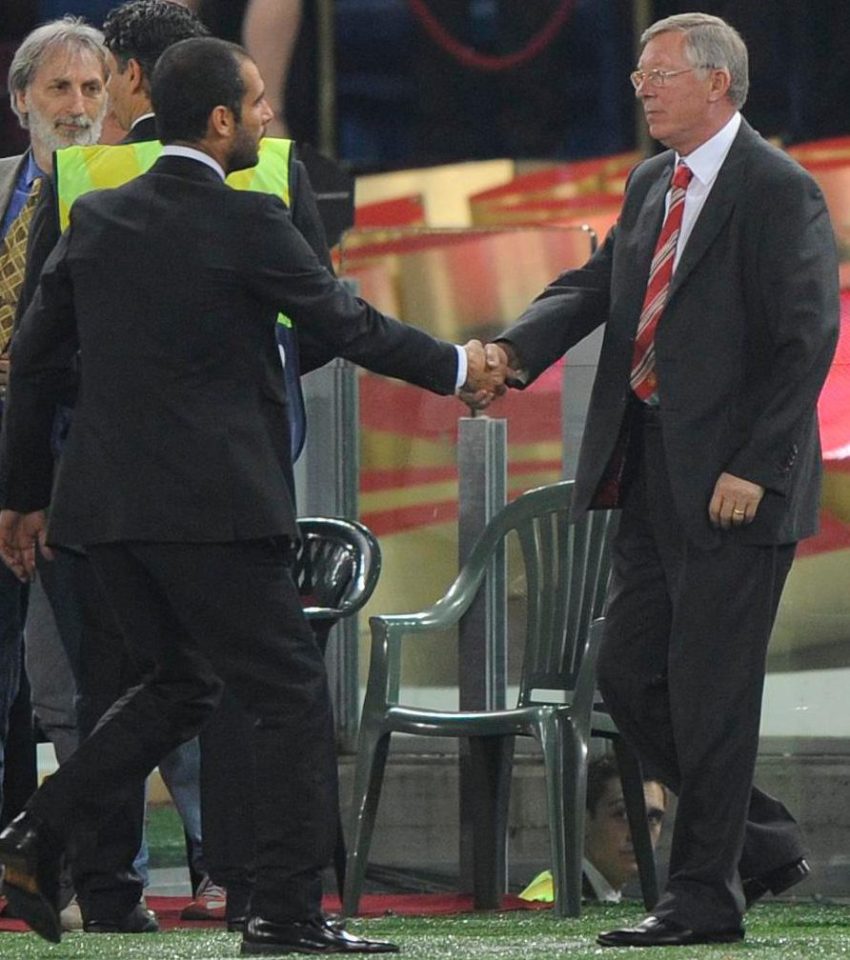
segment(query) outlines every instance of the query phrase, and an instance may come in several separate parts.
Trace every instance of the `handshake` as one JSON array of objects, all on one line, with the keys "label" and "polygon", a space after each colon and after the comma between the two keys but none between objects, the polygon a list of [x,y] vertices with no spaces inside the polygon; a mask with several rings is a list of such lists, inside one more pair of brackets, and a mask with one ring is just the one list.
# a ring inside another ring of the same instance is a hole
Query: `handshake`
[{"label": "handshake", "polygon": [[464,346],[467,358],[467,379],[458,392],[459,398],[472,409],[481,410],[487,407],[491,402],[505,393],[515,372],[508,366],[508,356],[504,348],[499,344],[491,343],[484,345],[478,340],[470,340]]}]

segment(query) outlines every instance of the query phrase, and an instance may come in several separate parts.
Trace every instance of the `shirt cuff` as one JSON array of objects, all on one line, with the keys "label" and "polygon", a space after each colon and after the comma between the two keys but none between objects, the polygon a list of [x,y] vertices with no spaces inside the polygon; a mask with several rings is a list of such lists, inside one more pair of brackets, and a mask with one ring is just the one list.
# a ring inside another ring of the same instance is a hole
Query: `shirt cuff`
[{"label": "shirt cuff", "polygon": [[464,347],[455,344],[458,355],[458,365],[455,392],[457,392],[463,387],[466,382],[468,374],[468,366],[467,355]]}]

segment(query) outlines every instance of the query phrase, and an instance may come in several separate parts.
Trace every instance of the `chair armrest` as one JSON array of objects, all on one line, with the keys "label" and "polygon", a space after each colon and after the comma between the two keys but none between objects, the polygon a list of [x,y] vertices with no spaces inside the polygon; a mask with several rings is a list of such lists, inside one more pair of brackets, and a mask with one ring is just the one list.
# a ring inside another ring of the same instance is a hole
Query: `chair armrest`
[{"label": "chair armrest", "polygon": [[366,690],[367,702],[397,703],[401,669],[401,639],[421,634],[444,630],[456,625],[475,599],[488,568],[489,553],[481,550],[474,551],[445,594],[427,609],[413,613],[370,616],[369,620],[372,638],[369,672]]}]

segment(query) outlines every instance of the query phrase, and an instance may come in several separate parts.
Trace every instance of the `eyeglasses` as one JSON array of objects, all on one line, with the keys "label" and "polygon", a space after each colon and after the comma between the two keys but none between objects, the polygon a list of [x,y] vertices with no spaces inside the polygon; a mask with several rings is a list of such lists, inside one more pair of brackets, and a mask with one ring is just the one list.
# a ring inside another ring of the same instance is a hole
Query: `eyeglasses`
[{"label": "eyeglasses", "polygon": [[697,67],[688,67],[670,71],[667,70],[655,69],[648,71],[640,70],[636,70],[630,74],[630,80],[636,91],[646,81],[652,86],[657,88],[664,87],[669,79],[684,73],[697,69]]}]

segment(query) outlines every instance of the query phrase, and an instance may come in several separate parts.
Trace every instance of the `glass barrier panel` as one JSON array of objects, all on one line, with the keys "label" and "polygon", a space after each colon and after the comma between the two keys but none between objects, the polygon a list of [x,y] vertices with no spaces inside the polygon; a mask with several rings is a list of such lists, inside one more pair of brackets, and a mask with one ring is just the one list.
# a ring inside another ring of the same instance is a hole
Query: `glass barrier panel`
[{"label": "glass barrier panel", "polygon": [[[487,341],[509,326],[544,286],[564,270],[583,264],[592,251],[595,235],[578,227],[538,226],[527,228],[452,230],[403,229],[351,231],[344,236],[340,254],[340,275],[358,280],[361,295],[383,311],[445,339],[461,344],[473,337]],[[380,537],[384,560],[379,585],[364,613],[364,626],[369,614],[420,610],[441,596],[457,574],[457,420],[470,413],[457,399],[441,397],[364,371],[360,375],[360,519]],[[524,393],[512,391],[489,409],[488,415],[508,419],[508,496],[562,478],[562,432],[561,399],[562,364],[555,365]],[[405,656],[404,702],[450,709],[457,706],[456,636],[429,639]],[[360,656],[362,680],[368,667],[368,640]]]}]

